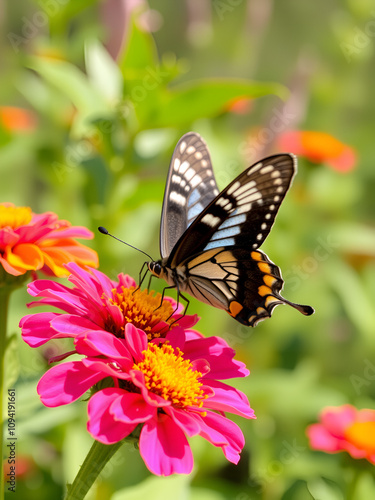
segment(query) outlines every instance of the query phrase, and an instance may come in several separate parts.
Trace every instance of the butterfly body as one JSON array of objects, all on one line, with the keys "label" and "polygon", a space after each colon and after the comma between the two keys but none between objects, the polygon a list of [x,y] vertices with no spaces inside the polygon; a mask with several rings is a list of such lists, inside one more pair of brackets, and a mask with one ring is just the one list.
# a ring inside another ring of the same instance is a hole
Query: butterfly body
[{"label": "butterfly body", "polygon": [[294,155],[284,154],[267,158],[247,169],[235,179],[220,194],[217,187],[207,146],[198,134],[190,132],[182,137],[176,146],[169,169],[162,213],[160,240],[161,260],[147,263],[152,274],[165,280],[170,287],[176,287],[179,295],[185,292],[210,305],[225,310],[240,323],[251,326],[270,316],[274,307],[279,304],[288,304],[306,315],[313,314],[311,306],[304,306],[287,301],[280,294],[283,282],[279,268],[258,248],[267,236],[272,226],[279,207],[290,185],[296,169]]}]

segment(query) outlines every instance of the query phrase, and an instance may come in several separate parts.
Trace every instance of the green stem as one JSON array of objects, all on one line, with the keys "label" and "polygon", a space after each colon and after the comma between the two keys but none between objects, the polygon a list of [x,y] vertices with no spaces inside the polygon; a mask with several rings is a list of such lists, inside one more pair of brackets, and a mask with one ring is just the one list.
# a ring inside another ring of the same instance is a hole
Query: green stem
[{"label": "green stem", "polygon": [[9,300],[12,289],[4,286],[0,286],[0,415],[1,425],[0,440],[1,460],[2,464],[1,467],[0,490],[0,499],[4,500],[4,474],[3,467],[4,457],[3,444],[4,440],[3,417],[3,399],[4,395],[3,391],[4,379],[4,358],[6,345],[7,323],[8,310]]},{"label": "green stem", "polygon": [[351,481],[348,485],[347,494],[347,500],[356,500],[358,497],[356,495],[357,488],[359,480],[361,476],[362,470],[358,467],[356,467],[353,471],[353,473]]},{"label": "green stem", "polygon": [[84,499],[87,493],[99,475],[106,464],[120,447],[123,443],[123,441],[118,442],[111,445],[105,445],[95,440],[72,485],[68,485],[68,491],[65,500],[80,500]]}]

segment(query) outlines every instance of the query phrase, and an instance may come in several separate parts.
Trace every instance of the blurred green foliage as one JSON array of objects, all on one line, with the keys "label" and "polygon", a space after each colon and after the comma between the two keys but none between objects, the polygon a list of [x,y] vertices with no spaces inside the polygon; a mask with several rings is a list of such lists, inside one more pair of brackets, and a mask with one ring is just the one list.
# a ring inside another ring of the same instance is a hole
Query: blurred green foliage
[{"label": "blurred green foliage", "polygon": [[[200,439],[192,440],[196,465],[194,477],[152,478],[134,448],[125,445],[109,464],[89,498],[138,499],[152,494],[153,498],[228,499],[315,499],[334,500],[349,498],[348,483],[353,483],[352,499],[371,498],[375,490],[373,474],[367,463],[353,462],[346,454],[329,455],[309,450],[305,430],[325,405],[351,404],[374,409],[375,381],[375,266],[373,117],[375,113],[373,93],[375,40],[373,3],[369,0],[332,2],[259,1],[151,1],[132,13],[119,2],[87,0],[24,0],[3,5],[1,67],[0,105],[25,108],[37,124],[22,131],[3,122],[0,128],[0,200],[31,206],[34,212],[52,211],[76,225],[85,225],[95,232],[98,225],[105,225],[112,233],[158,258],[159,218],[169,160],[178,138],[190,129],[201,133],[210,148],[219,186],[224,187],[244,168],[264,154],[277,151],[277,135],[290,127],[326,131],[355,147],[359,157],[357,169],[345,174],[299,159],[299,172],[264,248],[283,271],[286,298],[314,306],[317,314],[307,319],[290,308],[277,308],[272,318],[251,329],[241,326],[224,313],[192,300],[191,310],[202,316],[197,328],[205,334],[223,336],[252,371],[250,377],[235,384],[247,394],[258,418],[255,422],[236,419],[246,435],[246,446],[239,466],[229,465],[219,450]],[[86,431],[86,403],[78,402],[64,408],[47,409],[40,404],[35,388],[51,354],[62,351],[63,340],[34,351],[22,343],[17,325],[31,299],[23,289],[12,296],[10,330],[18,336],[10,342],[6,360],[9,384],[16,382],[17,404],[18,458],[27,457],[31,464],[17,483],[17,493],[11,498],[61,498],[66,481],[72,481],[92,442]],[[134,251],[97,233],[91,245],[99,252],[101,270],[113,278],[122,271],[136,278],[144,259]],[[249,109],[241,100],[237,109],[234,104],[239,98],[251,98]],[[124,37],[123,47],[110,45],[115,38]],[[273,116],[279,116],[282,127],[271,127]],[[145,25],[157,30],[152,35]],[[154,283],[160,292],[164,284]]]}]

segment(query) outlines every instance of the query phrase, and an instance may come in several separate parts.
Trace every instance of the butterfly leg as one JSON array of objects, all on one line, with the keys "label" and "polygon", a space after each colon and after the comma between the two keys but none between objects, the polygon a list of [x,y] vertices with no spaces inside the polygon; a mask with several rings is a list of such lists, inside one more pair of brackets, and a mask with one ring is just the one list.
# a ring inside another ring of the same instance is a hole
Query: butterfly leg
[{"label": "butterfly leg", "polygon": [[148,291],[150,291],[150,289],[151,281],[154,276],[151,272],[148,284]]},{"label": "butterfly leg", "polygon": [[148,267],[142,277],[142,273],[143,271],[145,266],[147,267],[147,262],[144,262],[139,273],[139,283],[135,290],[134,290],[132,294],[139,290],[144,280],[145,279],[148,272]]},{"label": "butterfly leg", "polygon": [[[190,302],[180,291],[180,287],[179,284],[178,279],[175,278],[175,286],[171,287],[166,287],[163,291],[168,288],[176,288],[177,290],[177,303],[175,308],[171,314],[167,319],[168,321],[174,313],[175,314],[178,309],[180,302],[180,297],[184,299],[186,302],[186,307],[183,313],[182,317],[185,316],[187,310],[189,306]],[[170,326],[174,324],[179,318],[172,322]]]},{"label": "butterfly leg", "polygon": [[[159,309],[162,305],[164,298],[165,292],[166,290],[175,288],[174,284],[173,286],[169,286],[164,288],[162,292],[162,294],[159,306],[153,311],[155,311]],[[167,319],[169,319],[168,317]]]}]

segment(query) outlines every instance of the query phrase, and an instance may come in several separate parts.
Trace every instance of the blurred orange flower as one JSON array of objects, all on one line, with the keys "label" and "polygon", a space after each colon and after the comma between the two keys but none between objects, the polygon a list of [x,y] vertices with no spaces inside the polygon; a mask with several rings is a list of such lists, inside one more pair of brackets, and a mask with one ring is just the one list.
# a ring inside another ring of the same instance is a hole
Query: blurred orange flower
[{"label": "blurred orange flower", "polygon": [[74,238],[81,238],[88,239],[93,237],[93,233],[86,228],[78,226],[73,226],[67,221],[58,219],[57,215],[51,212],[36,214],[28,207],[17,207],[10,203],[0,203],[0,263],[6,272],[15,276],[24,274],[28,271],[33,271],[41,269],[48,274],[59,276],[70,274],[62,265],[66,263],[75,262],[82,267],[88,266],[93,267],[98,267],[98,257],[95,251],[77,242]]},{"label": "blurred orange flower", "polygon": [[240,98],[236,98],[229,102],[226,107],[228,111],[237,114],[248,114],[251,110],[253,105],[253,101],[250,99],[246,97],[242,97]]},{"label": "blurred orange flower", "polygon": [[334,169],[342,173],[351,171],[355,167],[357,160],[357,154],[353,148],[343,143],[328,133],[317,131],[288,131],[281,134],[278,140],[278,145],[280,149],[294,153],[305,157],[312,162],[317,163],[326,163]]},{"label": "blurred orange flower", "polygon": [[320,422],[309,426],[307,430],[311,448],[331,453],[342,451],[346,451],[354,458],[358,459],[365,458],[375,465],[375,410],[367,409],[359,410],[351,405],[347,404],[339,407],[327,407],[322,410],[320,417]]},{"label": "blurred orange flower", "polygon": [[29,110],[21,108],[9,106],[0,106],[0,122],[3,127],[4,128],[9,131],[30,131],[35,129],[37,124],[37,120],[35,114]]}]

